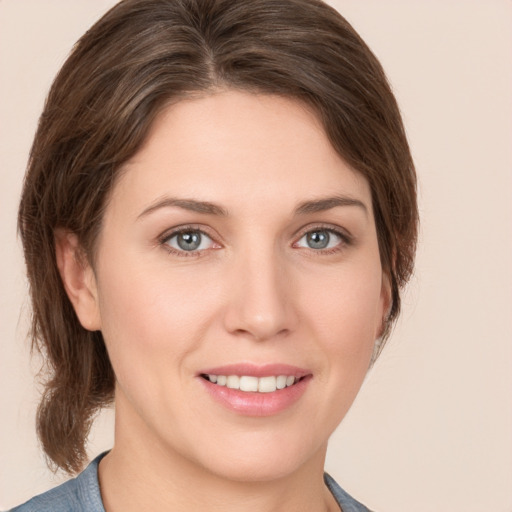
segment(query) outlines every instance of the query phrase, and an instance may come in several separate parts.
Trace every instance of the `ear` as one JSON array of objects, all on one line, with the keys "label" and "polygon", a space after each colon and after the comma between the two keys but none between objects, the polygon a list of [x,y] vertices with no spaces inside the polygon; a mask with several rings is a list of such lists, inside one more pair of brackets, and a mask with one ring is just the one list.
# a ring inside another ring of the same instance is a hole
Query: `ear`
[{"label": "ear", "polygon": [[386,325],[387,319],[391,310],[392,304],[392,289],[390,277],[386,272],[383,272],[382,276],[381,295],[380,299],[381,307],[381,320],[378,327],[376,334],[376,339],[380,338],[384,333]]},{"label": "ear", "polygon": [[88,262],[76,234],[64,229],[56,229],[55,234],[55,241],[57,266],[65,289],[80,322],[84,328],[91,331],[100,330],[101,324],[96,279],[92,268]]}]

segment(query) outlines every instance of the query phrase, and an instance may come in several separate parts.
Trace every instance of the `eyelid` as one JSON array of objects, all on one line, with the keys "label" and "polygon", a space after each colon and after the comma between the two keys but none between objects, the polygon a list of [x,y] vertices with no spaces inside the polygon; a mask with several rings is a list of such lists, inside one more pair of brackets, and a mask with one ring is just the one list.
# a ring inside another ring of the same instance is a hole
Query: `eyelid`
[{"label": "eyelid", "polygon": [[296,241],[300,239],[305,235],[311,232],[322,230],[332,232],[336,234],[342,238],[346,243],[352,243],[354,239],[353,235],[346,229],[340,226],[327,223],[320,223],[316,224],[310,224],[300,229],[295,233],[293,237]]}]

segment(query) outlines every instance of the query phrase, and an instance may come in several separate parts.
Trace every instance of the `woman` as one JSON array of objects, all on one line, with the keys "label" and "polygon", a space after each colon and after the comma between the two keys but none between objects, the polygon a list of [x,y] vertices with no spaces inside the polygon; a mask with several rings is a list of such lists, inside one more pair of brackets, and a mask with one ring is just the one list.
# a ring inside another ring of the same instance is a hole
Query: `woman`
[{"label": "woman", "polygon": [[99,407],[116,403],[115,444],[111,451],[98,457],[75,479],[13,510],[309,510],[367,510],[322,472],[328,439],[349,408],[400,309],[400,291],[411,274],[416,239],[417,217],[414,168],[397,106],[378,61],[351,27],[335,10],[316,0],[125,0],[112,9],[82,37],[53,83],[35,138],[19,211],[19,225],[24,247],[34,312],[32,336],[52,370],[38,413],[38,431],[44,450],[54,465],[74,474],[84,469],[87,432]]}]

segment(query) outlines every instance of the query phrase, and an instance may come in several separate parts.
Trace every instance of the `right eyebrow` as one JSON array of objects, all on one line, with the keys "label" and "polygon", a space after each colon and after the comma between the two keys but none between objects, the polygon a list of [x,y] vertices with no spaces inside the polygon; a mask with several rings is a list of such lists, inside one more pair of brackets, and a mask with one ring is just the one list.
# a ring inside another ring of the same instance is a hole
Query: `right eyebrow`
[{"label": "right eyebrow", "polygon": [[296,214],[310,214],[328,210],[336,207],[355,206],[359,208],[368,216],[368,209],[363,201],[348,196],[338,195],[337,196],[322,198],[301,203],[296,209]]},{"label": "right eyebrow", "polygon": [[137,220],[144,217],[157,210],[163,208],[176,207],[195,212],[205,214],[221,216],[226,216],[228,215],[227,211],[220,206],[210,202],[191,199],[182,199],[169,197],[165,197],[158,200],[151,204],[138,215]]}]

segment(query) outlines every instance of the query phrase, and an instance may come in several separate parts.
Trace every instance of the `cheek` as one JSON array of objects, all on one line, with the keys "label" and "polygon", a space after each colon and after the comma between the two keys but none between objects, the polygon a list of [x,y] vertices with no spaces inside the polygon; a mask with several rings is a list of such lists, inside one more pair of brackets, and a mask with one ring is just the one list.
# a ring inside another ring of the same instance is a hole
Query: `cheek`
[{"label": "cheek", "polygon": [[[213,292],[203,289],[196,280],[179,273],[170,276],[154,266],[135,272],[136,266],[125,262],[126,266],[118,260],[118,264],[103,269],[99,290],[102,331],[121,395],[125,397],[140,417],[150,418],[154,425],[158,424],[160,411],[180,410],[182,397],[192,372],[189,355],[197,351],[203,341],[211,319],[216,298]],[[115,399],[121,398],[119,392]]]},{"label": "cheek", "polygon": [[359,352],[362,347],[362,341],[366,340],[373,342],[377,336],[378,329],[382,317],[383,303],[381,295],[381,277],[380,272],[370,272],[364,268],[362,273],[355,270],[331,275],[323,281],[323,286],[316,286],[316,292],[309,295],[305,311],[309,311],[310,318],[315,318],[314,322],[322,334],[322,338],[343,350]]},{"label": "cheek", "polygon": [[150,360],[155,369],[166,361],[179,360],[198,346],[214,316],[216,306],[219,302],[219,291],[214,287],[206,287],[200,273],[191,272],[187,269],[171,272],[164,266],[144,264],[135,258],[130,259],[112,258],[113,264],[102,268],[99,284],[100,309],[103,334],[115,369],[121,360],[126,364],[136,363],[141,360]]},{"label": "cheek", "polygon": [[322,355],[319,376],[331,392],[326,394],[332,398],[333,425],[343,417],[358,392],[368,370],[382,317],[381,280],[380,266],[376,265],[374,271],[367,271],[373,268],[367,266],[331,274],[328,279],[317,281],[318,285],[305,301],[302,309],[314,331]]}]

